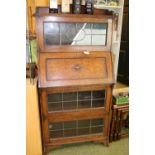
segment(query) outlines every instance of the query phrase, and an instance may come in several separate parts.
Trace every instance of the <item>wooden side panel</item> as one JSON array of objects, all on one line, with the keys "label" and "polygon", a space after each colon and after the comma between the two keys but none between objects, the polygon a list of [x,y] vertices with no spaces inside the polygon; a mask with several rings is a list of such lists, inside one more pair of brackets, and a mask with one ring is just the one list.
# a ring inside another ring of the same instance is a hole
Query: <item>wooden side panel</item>
[{"label": "wooden side panel", "polygon": [[26,155],[42,155],[42,148],[41,135],[40,122],[38,102],[37,86],[37,82],[35,79],[35,83],[34,85],[30,84],[30,79],[27,79],[26,86]]},{"label": "wooden side panel", "polygon": [[48,114],[47,105],[47,97],[46,90],[42,90],[40,96],[41,94],[40,98],[41,96],[41,115],[42,123],[43,133],[42,131],[43,137],[43,141],[44,143],[48,143],[49,139],[48,137],[49,137],[48,125],[48,121],[47,112]]}]

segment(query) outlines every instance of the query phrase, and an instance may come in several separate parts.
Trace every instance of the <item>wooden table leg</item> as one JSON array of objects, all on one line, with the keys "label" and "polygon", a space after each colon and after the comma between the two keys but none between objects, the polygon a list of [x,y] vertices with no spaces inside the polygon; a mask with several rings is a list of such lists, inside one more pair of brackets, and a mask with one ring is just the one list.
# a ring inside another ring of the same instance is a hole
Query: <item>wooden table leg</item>
[{"label": "wooden table leg", "polygon": [[112,117],[110,129],[110,142],[113,141],[114,134],[115,130],[115,126],[116,114],[116,109],[113,109],[112,112]]}]

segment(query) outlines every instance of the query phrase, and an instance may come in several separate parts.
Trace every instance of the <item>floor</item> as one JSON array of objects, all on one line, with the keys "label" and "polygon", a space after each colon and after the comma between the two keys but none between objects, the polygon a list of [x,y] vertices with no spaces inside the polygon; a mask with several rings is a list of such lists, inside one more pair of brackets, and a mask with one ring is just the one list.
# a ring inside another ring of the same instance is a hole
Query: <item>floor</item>
[{"label": "floor", "polygon": [[107,147],[101,144],[91,143],[74,144],[65,146],[63,146],[60,148],[53,150],[49,153],[46,155],[129,155],[129,140],[130,139],[126,138],[124,139],[110,143],[110,145],[111,146]]}]

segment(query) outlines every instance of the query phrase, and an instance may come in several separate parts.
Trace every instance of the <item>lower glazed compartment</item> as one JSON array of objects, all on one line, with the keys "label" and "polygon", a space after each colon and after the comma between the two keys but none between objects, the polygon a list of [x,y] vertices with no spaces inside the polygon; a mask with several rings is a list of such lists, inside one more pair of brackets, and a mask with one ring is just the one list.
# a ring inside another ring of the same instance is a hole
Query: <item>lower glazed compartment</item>
[{"label": "lower glazed compartment", "polygon": [[45,153],[52,149],[57,148],[58,148],[62,145],[69,144],[87,142],[96,142],[108,145],[109,139],[107,135],[107,129],[106,127],[108,122],[106,121],[108,120],[106,115],[102,116],[104,117],[95,118],[83,119],[71,120],[69,121],[49,122],[48,128],[49,134],[49,140],[48,142],[44,144],[44,151]]},{"label": "lower glazed compartment", "polygon": [[49,123],[49,137],[50,139],[57,138],[73,137],[73,136],[75,137],[87,135],[95,135],[93,134],[103,135],[104,133],[104,122],[103,118],[98,118],[100,119],[93,119],[79,120],[71,121],[59,122]]}]

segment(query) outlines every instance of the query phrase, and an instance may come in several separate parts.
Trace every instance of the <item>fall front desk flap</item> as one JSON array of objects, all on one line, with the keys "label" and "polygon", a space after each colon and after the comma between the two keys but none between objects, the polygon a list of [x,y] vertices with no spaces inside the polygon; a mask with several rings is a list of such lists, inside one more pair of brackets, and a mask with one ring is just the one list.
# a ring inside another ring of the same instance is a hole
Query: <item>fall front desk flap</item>
[{"label": "fall front desk flap", "polygon": [[42,88],[50,87],[69,86],[89,85],[102,84],[112,84],[114,79],[113,78],[112,60],[111,56],[111,52],[76,52],[70,53],[72,52],[64,53],[39,53],[39,87]]}]

